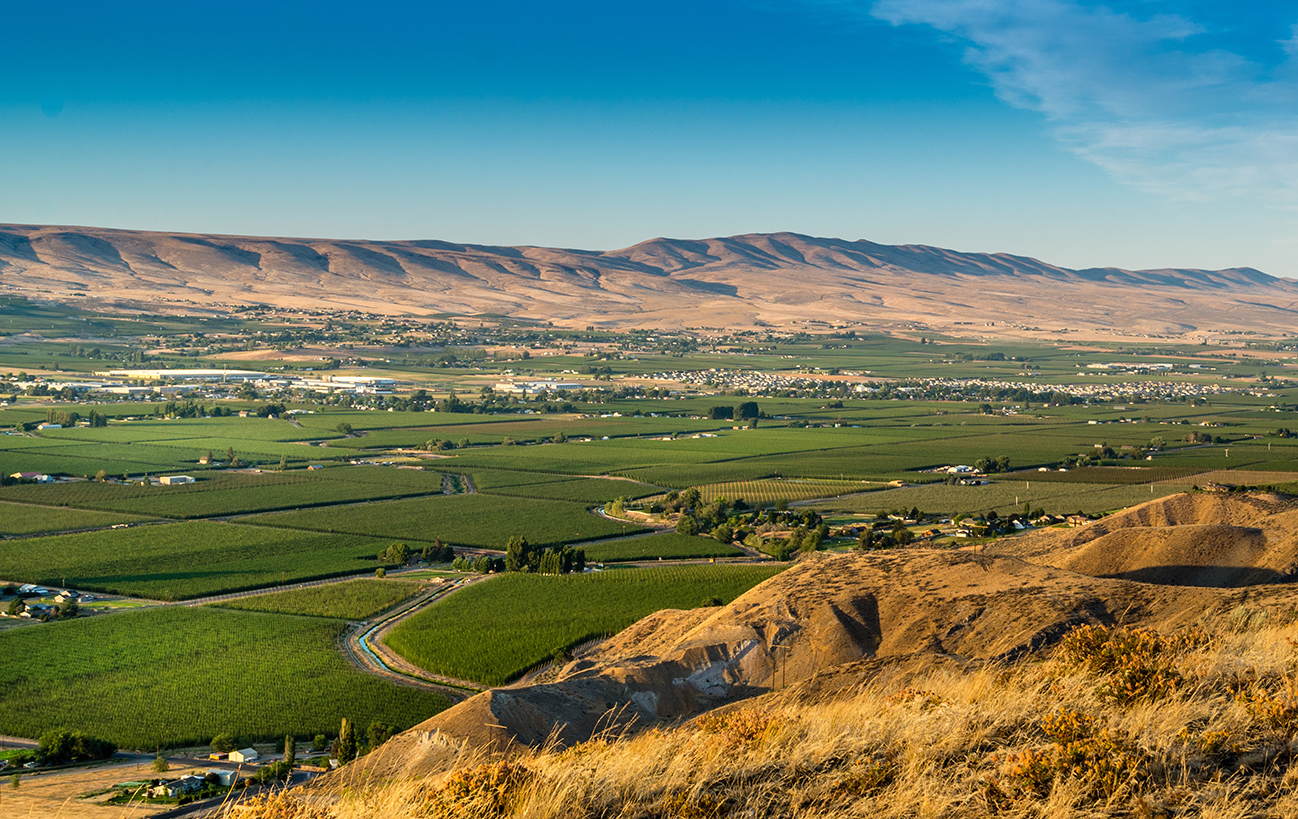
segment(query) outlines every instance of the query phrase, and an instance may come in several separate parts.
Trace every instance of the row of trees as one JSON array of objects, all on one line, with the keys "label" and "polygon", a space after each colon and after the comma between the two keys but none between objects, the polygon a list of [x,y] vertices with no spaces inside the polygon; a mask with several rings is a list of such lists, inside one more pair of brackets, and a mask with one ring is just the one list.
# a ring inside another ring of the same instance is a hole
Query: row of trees
[{"label": "row of trees", "polygon": [[714,406],[710,408],[709,415],[710,419],[717,420],[731,419],[742,421],[756,421],[761,415],[758,403],[749,400],[736,406]]},{"label": "row of trees", "polygon": [[484,555],[473,559],[465,557],[455,557],[451,563],[451,568],[456,571],[466,572],[471,571],[481,574],[500,573],[505,571],[505,561],[501,558],[494,558],[490,556]]},{"label": "row of trees", "polygon": [[981,472],[989,474],[1000,473],[1004,473],[1010,470],[1011,459],[1007,456],[1002,455],[994,458],[990,457],[985,457],[977,459],[974,464],[975,469]]},{"label": "row of trees", "polygon": [[[395,543],[377,554],[378,562],[389,564],[405,565],[416,555],[406,543]],[[455,559],[454,550],[452,546],[442,543],[438,537],[432,545],[426,546],[418,554],[423,561],[429,563],[441,563],[450,562]]]},{"label": "row of trees", "polygon": [[543,548],[529,543],[525,537],[515,536],[507,541],[504,561],[504,571],[558,575],[584,571],[586,562],[585,551],[565,545],[557,548]]},{"label": "row of trees", "polygon": [[39,738],[38,753],[44,764],[63,764],[72,762],[98,760],[111,758],[117,752],[117,746],[111,742],[88,736],[84,733],[62,729],[48,731]]},{"label": "row of trees", "polygon": [[[47,409],[46,423],[55,424],[65,427],[74,427],[83,419],[79,412],[53,408]],[[96,410],[92,409],[86,417],[91,427],[105,427],[109,424],[107,415]]]}]

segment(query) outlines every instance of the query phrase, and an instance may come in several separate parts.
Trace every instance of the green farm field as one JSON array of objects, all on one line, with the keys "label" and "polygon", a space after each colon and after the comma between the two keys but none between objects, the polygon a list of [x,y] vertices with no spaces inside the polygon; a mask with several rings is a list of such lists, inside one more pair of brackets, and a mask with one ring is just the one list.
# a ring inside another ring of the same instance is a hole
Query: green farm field
[{"label": "green farm field", "polygon": [[571,480],[529,484],[486,490],[489,494],[508,495],[527,498],[560,500],[594,504],[602,504],[620,497],[631,499],[647,496],[662,491],[659,487],[622,479],[578,478]]},{"label": "green farm field", "polygon": [[919,508],[924,513],[969,514],[995,510],[1001,514],[1021,511],[1025,503],[1051,514],[1096,513],[1115,510],[1185,491],[1185,486],[1156,484],[1152,488],[1148,485],[1064,483],[1060,482],[996,481],[984,486],[948,486],[940,484],[883,490],[864,495],[838,498],[815,505],[824,512],[848,512],[860,514],[872,514],[879,510]]},{"label": "green farm field", "polygon": [[304,739],[319,733],[335,735],[344,716],[363,728],[375,719],[404,729],[444,709],[449,703],[437,694],[389,683],[351,668],[335,646],[346,624],[341,621],[203,608],[171,607],[109,614],[29,628],[0,631],[0,652],[8,658],[23,658],[0,666],[0,734],[35,737],[50,729],[70,726],[128,749],[199,745],[224,732],[250,739],[269,740],[292,734]]},{"label": "green farm field", "polygon": [[227,417],[229,418],[149,419],[130,421],[114,421],[106,427],[51,430],[42,432],[41,436],[60,441],[97,442],[131,444],[159,442],[201,438],[226,440],[232,444],[242,441],[292,441],[342,438],[342,434],[333,430],[298,427],[286,420]]},{"label": "green farm field", "polygon": [[11,536],[107,527],[116,524],[146,521],[146,517],[106,512],[99,512],[25,505],[5,502],[0,502],[0,535]]},{"label": "green farm field", "polygon": [[380,565],[375,556],[390,543],[359,536],[282,530],[205,521],[196,521],[13,540],[0,542],[0,578],[163,600],[181,600],[290,582],[370,571]]},{"label": "green farm field", "polygon": [[254,474],[220,473],[204,476],[194,484],[174,486],[144,486],[89,482],[48,485],[20,485],[0,488],[0,500],[187,519],[296,508],[388,498],[442,493],[442,475],[438,473],[377,467],[337,467],[328,470]]},{"label": "green farm field", "polygon": [[588,561],[604,563],[659,559],[688,559],[741,556],[743,552],[731,545],[723,544],[711,538],[678,534],[671,532],[589,544],[583,547]]},{"label": "green farm field", "polygon": [[[560,473],[517,471],[475,468],[465,471],[480,491],[490,492],[501,489],[564,481],[581,480],[578,476]],[[442,461],[447,464],[454,464],[454,461]]]},{"label": "green farm field", "polygon": [[497,686],[509,681],[562,649],[567,649],[593,637],[618,632],[648,614],[666,608],[691,609],[715,597],[727,603],[786,567],[707,565],[625,570],[565,576],[507,575],[468,587],[425,609],[394,627],[384,640],[388,646],[414,664],[430,672]]},{"label": "green farm field", "polygon": [[792,479],[788,480],[772,480],[741,481],[703,485],[698,488],[703,499],[710,502],[723,497],[731,501],[741,499],[751,506],[770,504],[781,500],[794,501],[823,498],[874,490],[887,485],[876,482]]},{"label": "green farm field", "polygon": [[412,499],[351,506],[266,514],[246,518],[241,521],[259,526],[354,534],[398,540],[429,542],[439,538],[445,543],[470,547],[503,550],[509,537],[520,535],[537,545],[572,543],[639,531],[638,527],[628,526],[590,514],[585,503],[476,494]]},{"label": "green farm field", "polygon": [[215,604],[217,607],[252,611],[353,620],[364,620],[395,605],[419,592],[422,587],[419,583],[390,579],[364,578],[307,588],[253,595]]}]

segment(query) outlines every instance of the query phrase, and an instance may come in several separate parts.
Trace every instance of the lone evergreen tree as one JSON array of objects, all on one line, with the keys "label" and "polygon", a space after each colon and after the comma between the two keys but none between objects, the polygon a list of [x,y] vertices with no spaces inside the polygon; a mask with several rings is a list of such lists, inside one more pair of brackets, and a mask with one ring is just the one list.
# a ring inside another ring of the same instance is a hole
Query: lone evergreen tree
[{"label": "lone evergreen tree", "polygon": [[540,556],[539,551],[534,547],[523,536],[515,536],[507,540],[505,560],[505,571],[510,572],[534,572],[539,568]]},{"label": "lone evergreen tree", "polygon": [[336,757],[340,763],[348,763],[357,757],[357,747],[353,724],[343,717],[339,736],[336,746]]},{"label": "lone evergreen tree", "polygon": [[295,748],[295,740],[294,736],[290,734],[285,737],[284,754],[283,761],[286,768],[292,768],[296,761]]}]

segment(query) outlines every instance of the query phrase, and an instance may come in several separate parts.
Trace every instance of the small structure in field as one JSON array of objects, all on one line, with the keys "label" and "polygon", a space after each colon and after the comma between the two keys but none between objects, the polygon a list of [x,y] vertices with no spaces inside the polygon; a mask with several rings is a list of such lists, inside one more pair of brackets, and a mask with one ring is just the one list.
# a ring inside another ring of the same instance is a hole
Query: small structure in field
[{"label": "small structure in field", "polygon": [[259,758],[259,754],[254,748],[246,748],[230,752],[229,757],[229,761],[233,763],[243,763],[255,761]]}]

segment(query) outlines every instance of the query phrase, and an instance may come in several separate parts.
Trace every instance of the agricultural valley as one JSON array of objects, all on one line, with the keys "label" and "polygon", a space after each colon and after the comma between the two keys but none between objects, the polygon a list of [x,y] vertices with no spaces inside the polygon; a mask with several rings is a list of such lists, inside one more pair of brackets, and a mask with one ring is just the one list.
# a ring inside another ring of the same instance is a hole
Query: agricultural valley
[{"label": "agricultural valley", "polygon": [[[513,259],[484,303],[438,304],[432,284],[379,277],[372,299],[342,303],[368,272],[335,262],[337,302],[294,298],[292,263],[261,293],[193,299],[227,249],[253,240],[11,226],[0,261],[0,649],[0,815],[135,816],[199,805],[194,815],[275,819],[380,816],[1294,816],[1298,749],[1298,338],[1258,291],[1292,296],[1293,285],[1248,271],[1070,271],[1017,257],[950,255],[785,234],[690,243],[661,240],[616,253],[402,245],[406,268],[431,281],[447,257],[480,276],[487,256]],[[1038,312],[981,317],[918,303],[845,312],[724,290],[752,270],[817,270],[821,287],[848,261],[888,273],[886,288],[922,293],[950,275],[969,288],[1022,286]],[[1083,288],[1129,310],[1140,292],[1159,292],[1138,323],[1075,304],[1047,326],[1036,291]],[[543,288],[519,289],[533,265],[554,274],[546,285],[571,299],[546,320]],[[615,294],[655,265],[668,272],[638,307]],[[164,281],[131,261],[201,248]],[[705,326],[707,303],[672,313],[663,300],[711,292],[719,326]],[[1194,324],[1162,301],[1175,287],[1202,306]],[[78,294],[38,293],[33,281],[55,269]],[[621,306],[593,304],[565,275]],[[103,271],[130,280],[113,299]]]}]

